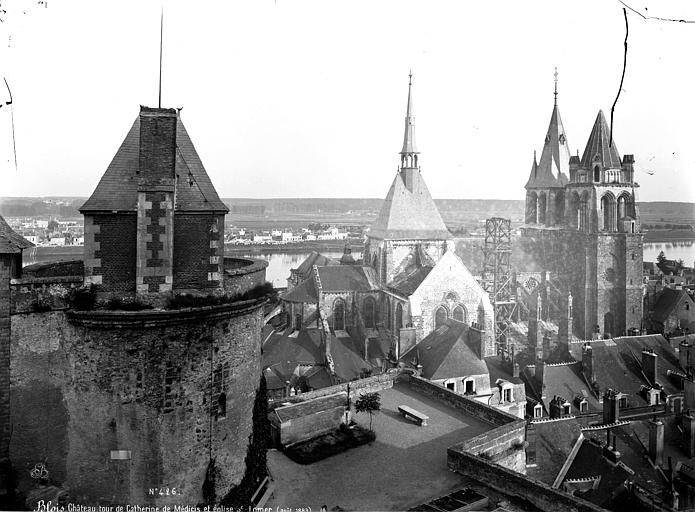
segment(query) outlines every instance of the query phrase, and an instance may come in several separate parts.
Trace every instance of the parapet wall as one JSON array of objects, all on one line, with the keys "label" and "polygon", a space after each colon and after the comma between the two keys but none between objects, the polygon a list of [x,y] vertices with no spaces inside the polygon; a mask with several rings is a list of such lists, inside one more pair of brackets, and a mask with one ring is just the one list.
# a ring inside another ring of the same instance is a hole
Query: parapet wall
[{"label": "parapet wall", "polygon": [[375,392],[393,387],[394,380],[399,376],[396,372],[391,372],[323,388],[309,392],[303,393],[290,397],[286,397],[274,400],[269,403],[269,410],[274,410],[275,408],[287,403],[297,403],[325,396],[332,395],[343,392],[349,392],[351,398],[360,393]]},{"label": "parapet wall", "polygon": [[604,512],[605,509],[584,500],[555,489],[541,482],[529,478],[519,473],[460,449],[459,445],[448,448],[448,467],[452,470],[478,481],[507,495],[515,496],[527,501],[545,512],[565,512],[569,511],[582,512]]},{"label": "parapet wall", "polygon": [[243,258],[236,258],[224,257],[224,291],[229,295],[233,295],[242,294],[258,286],[263,285],[266,281],[266,269],[268,265],[267,261],[259,259]]}]

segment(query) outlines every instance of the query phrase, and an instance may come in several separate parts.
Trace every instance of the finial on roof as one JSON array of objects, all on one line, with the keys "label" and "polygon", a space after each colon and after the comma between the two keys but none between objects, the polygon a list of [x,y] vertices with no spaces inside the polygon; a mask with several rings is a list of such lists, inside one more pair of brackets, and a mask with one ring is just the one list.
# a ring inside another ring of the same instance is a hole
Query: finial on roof
[{"label": "finial on roof", "polygon": [[161,8],[160,23],[160,48],[159,71],[159,78],[158,101],[158,108],[161,108],[161,96],[162,74],[162,59],[163,37],[163,4]]},{"label": "finial on roof", "polygon": [[554,76],[554,82],[555,86],[554,91],[554,100],[556,106],[557,104],[557,99],[558,89],[557,91],[558,76],[557,67],[555,67]]},{"label": "finial on roof", "polygon": [[413,73],[412,75],[412,70],[413,69],[409,70],[409,86],[413,85],[412,84],[412,79]]}]

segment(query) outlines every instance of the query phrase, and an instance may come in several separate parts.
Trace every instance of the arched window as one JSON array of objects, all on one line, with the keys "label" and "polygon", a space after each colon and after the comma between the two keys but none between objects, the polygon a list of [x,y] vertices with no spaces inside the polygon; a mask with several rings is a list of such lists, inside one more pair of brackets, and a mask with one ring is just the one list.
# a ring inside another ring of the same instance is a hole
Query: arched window
[{"label": "arched window", "polygon": [[578,228],[579,214],[579,207],[580,201],[579,194],[575,191],[570,194],[568,199],[567,216],[567,222],[571,227]]},{"label": "arched window", "polygon": [[366,328],[375,328],[376,324],[376,307],[375,300],[371,297],[367,297],[363,302],[363,321]]},{"label": "arched window", "polygon": [[388,295],[385,299],[384,305],[385,309],[384,314],[384,318],[385,324],[387,329],[391,330],[392,329],[391,320],[391,304]]},{"label": "arched window", "polygon": [[398,303],[396,307],[396,316],[395,321],[396,319],[395,328],[396,332],[398,332],[403,326],[403,308],[401,304],[402,303]]},{"label": "arched window", "polygon": [[546,213],[547,203],[546,194],[543,192],[541,192],[538,197],[538,201],[537,224],[546,224]]},{"label": "arched window", "polygon": [[226,417],[226,393],[223,392],[219,394],[217,404],[217,412],[216,417],[218,420]]},{"label": "arched window", "polygon": [[565,204],[565,196],[564,191],[561,190],[556,193],[555,199],[554,218],[554,224],[559,225],[564,222]]},{"label": "arched window", "polygon": [[448,316],[448,310],[443,306],[441,306],[436,309],[434,318],[435,322],[435,329],[439,328],[447,320]]},{"label": "arched window", "polygon": [[600,182],[600,169],[598,165],[594,166],[594,182]]},{"label": "arched window", "polygon": [[452,313],[452,318],[457,321],[465,323],[467,322],[467,313],[463,305],[457,305],[454,309]]},{"label": "arched window", "polygon": [[614,318],[612,313],[611,312],[607,312],[604,316],[604,326],[603,333],[604,331],[604,336],[611,336],[615,333],[613,332],[614,322]]},{"label": "arched window", "polygon": [[614,232],[617,230],[616,221],[616,202],[614,196],[608,192],[601,199],[601,204],[603,223],[603,231]]},{"label": "arched window", "polygon": [[334,330],[345,330],[345,302],[339,298],[334,301],[333,308],[333,324]]},{"label": "arched window", "polygon": [[588,191],[583,191],[580,201],[579,222],[578,229],[581,231],[589,231],[590,207],[589,202],[590,196]]},{"label": "arched window", "polygon": [[538,201],[536,192],[530,192],[527,197],[526,212],[526,220],[525,220],[527,224],[535,224],[537,220],[537,201]]}]

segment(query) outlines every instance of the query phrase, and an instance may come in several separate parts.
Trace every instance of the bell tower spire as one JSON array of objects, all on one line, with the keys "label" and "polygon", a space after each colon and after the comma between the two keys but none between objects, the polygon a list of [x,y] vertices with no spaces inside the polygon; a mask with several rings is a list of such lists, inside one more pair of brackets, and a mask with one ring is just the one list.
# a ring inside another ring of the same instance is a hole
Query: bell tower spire
[{"label": "bell tower spire", "polygon": [[557,67],[555,67],[554,76],[554,104],[556,108],[557,106],[557,98],[558,92],[557,88],[558,80],[558,76]]},{"label": "bell tower spire", "polygon": [[418,157],[419,153],[416,148],[414,126],[413,106],[412,97],[412,70],[409,74],[409,88],[407,104],[407,110],[405,120],[405,129],[403,145],[402,149],[400,153],[401,157],[401,168],[418,168]]}]

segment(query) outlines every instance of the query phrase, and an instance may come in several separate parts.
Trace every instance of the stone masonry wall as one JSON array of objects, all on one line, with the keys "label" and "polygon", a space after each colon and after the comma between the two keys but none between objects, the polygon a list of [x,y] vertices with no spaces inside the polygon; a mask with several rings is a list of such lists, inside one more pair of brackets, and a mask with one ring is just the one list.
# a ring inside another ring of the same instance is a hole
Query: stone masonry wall
[{"label": "stone masonry wall", "polygon": [[[150,319],[148,328],[127,327],[140,312],[127,312],[118,324],[118,314],[113,312],[114,326],[91,327],[69,321],[65,312],[31,313],[12,316],[11,378],[12,428],[11,459],[20,476],[19,489],[27,492],[35,483],[28,474],[36,462],[45,462],[51,479],[68,490],[80,502],[93,504],[189,504],[202,502],[202,488],[210,463],[214,459],[215,489],[218,498],[243,479],[245,458],[252,429],[252,409],[260,377],[260,333],[262,325],[262,300],[225,316],[171,324],[172,315],[164,311],[169,323],[158,326],[153,311],[143,312]],[[177,495],[149,494],[150,488],[177,488]],[[112,458],[112,450],[122,450],[121,457]]]},{"label": "stone masonry wall", "polygon": [[67,309],[70,295],[73,289],[81,287],[83,283],[83,276],[76,276],[32,278],[11,279],[11,309],[12,313],[32,312],[51,309]]},{"label": "stone masonry wall", "polygon": [[[8,468],[6,463],[9,457],[10,427],[10,296],[11,254],[0,254],[0,482],[7,482],[9,476],[2,473]],[[6,491],[4,484],[0,483],[0,491]]]},{"label": "stone masonry wall", "polygon": [[[225,293],[231,296],[241,294],[266,282],[266,269],[268,265],[267,261],[259,259],[224,258],[224,266],[225,270],[224,287]],[[240,261],[246,263],[243,265],[238,265]]]}]

